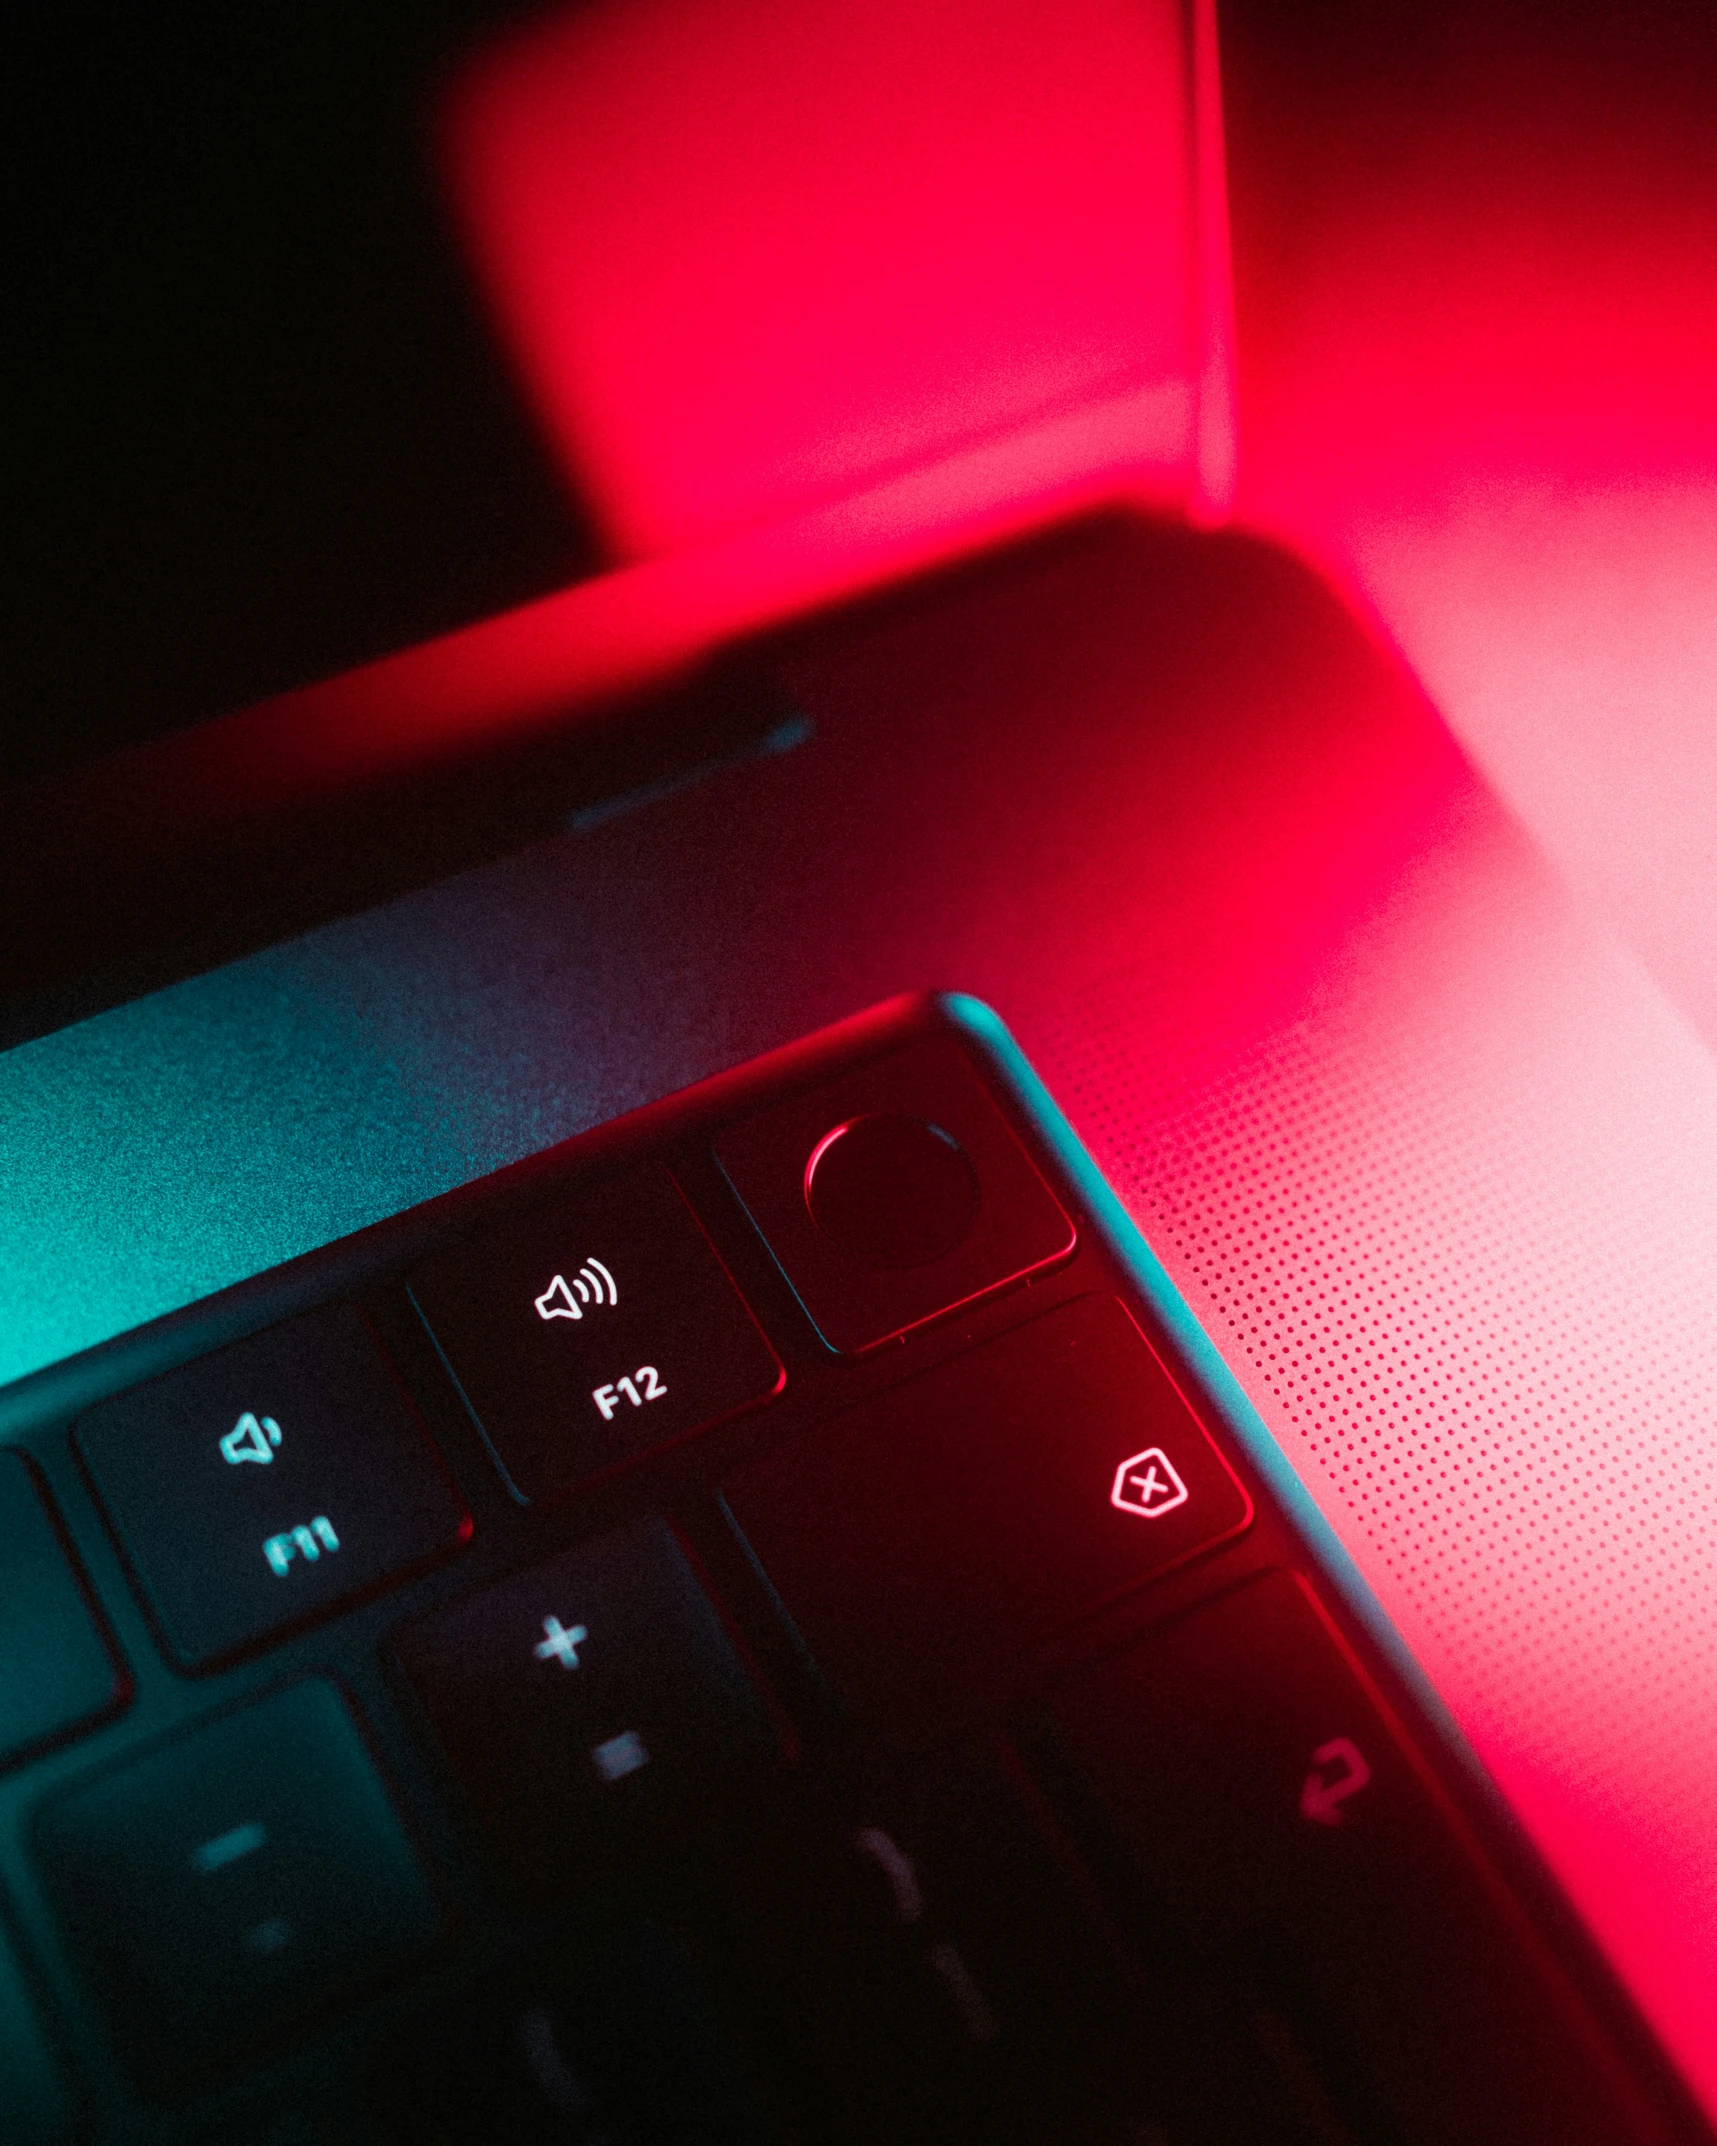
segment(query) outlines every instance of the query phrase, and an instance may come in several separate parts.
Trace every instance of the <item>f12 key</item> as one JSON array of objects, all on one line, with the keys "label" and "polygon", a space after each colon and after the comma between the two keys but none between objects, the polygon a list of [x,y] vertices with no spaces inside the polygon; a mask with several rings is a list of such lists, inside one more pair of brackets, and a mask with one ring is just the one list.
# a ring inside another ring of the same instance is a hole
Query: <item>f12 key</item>
[{"label": "f12 key", "polygon": [[430,1260],[412,1275],[411,1292],[508,1485],[521,1502],[549,1501],[772,1397],[784,1382],[782,1367],[666,1168],[649,1164],[510,1219]]}]

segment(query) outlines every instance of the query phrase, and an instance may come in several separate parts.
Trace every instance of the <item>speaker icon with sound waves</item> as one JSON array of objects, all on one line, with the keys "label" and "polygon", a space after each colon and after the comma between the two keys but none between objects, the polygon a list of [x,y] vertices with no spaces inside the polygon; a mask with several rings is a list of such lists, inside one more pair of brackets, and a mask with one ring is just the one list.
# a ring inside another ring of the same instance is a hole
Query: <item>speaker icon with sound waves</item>
[{"label": "speaker icon with sound waves", "polygon": [[613,1276],[602,1262],[591,1256],[579,1269],[570,1283],[558,1272],[546,1290],[534,1300],[538,1316],[545,1321],[559,1318],[582,1319],[586,1310],[617,1305],[618,1291]]}]

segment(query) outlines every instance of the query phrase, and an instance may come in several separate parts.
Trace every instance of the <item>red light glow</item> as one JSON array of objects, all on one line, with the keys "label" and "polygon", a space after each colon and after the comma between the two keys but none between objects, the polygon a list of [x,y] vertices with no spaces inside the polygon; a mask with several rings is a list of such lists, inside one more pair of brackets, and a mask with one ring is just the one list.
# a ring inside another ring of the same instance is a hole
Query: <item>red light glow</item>
[{"label": "red light glow", "polygon": [[[1184,833],[1152,807],[1151,856],[1185,842],[1184,970],[1121,1052],[1161,1071],[1166,1102],[1095,1145],[1117,1179],[1151,1132],[1131,1193],[1303,1473],[1709,2105],[1717,2111],[1717,1818],[1711,1761],[1709,1389],[1717,1096],[1688,1022],[1717,1043],[1711,829],[1717,826],[1717,278],[1717,158],[1675,112],[1593,130],[1585,104],[1502,83],[1480,53],[1455,89],[1374,121],[1363,186],[1312,130],[1264,183],[1317,201],[1298,241],[1284,216],[1242,274],[1243,519],[1322,563],[1408,654],[1463,743],[1604,924],[1630,942],[1672,1005],[1608,942],[1577,930],[1529,849],[1443,748],[1361,733],[1323,761],[1249,676],[1256,797],[1202,735],[1186,742]],[[1185,120],[1177,11],[1115,0],[830,9],[770,0],[606,0],[534,26],[462,77],[447,113],[449,170],[479,268],[550,435],[629,565],[599,582],[248,716],[226,730],[233,764],[335,785],[489,730],[526,726],[746,631],[1108,497],[1220,513],[1233,463],[1217,115],[1207,99]],[[1028,914],[1030,813],[998,858],[993,799],[972,815],[968,864],[1022,970],[1051,976],[1072,917],[1121,972],[1135,956],[1105,872],[1139,827],[1137,803],[1102,795],[1081,827],[1092,898],[1038,924]],[[930,897],[903,869],[877,905],[910,950]],[[1090,681],[1058,646],[1059,700],[1106,722]],[[1198,78],[1214,76],[1209,13],[1196,16]]]},{"label": "red light glow", "polygon": [[[1254,261],[1240,260],[1249,329],[1242,352],[1244,439],[1240,518],[1316,558],[1375,613],[1403,648],[1460,738],[1607,928],[1618,931],[1708,1043],[1717,1043],[1717,966],[1710,834],[1717,818],[1717,274],[1717,165],[1700,77],[1638,55],[1640,26],[1599,83],[1593,54],[1479,41],[1419,99],[1401,99],[1326,141],[1283,135],[1279,168],[1260,174]],[[1343,183],[1342,156],[1364,159],[1366,185]],[[1292,205],[1311,200],[1317,217],[1295,231]]]},{"label": "red light glow", "polygon": [[1138,428],[1117,465],[1152,469],[1161,502],[1223,501],[1232,463],[1220,137],[1214,94],[1188,100],[1189,79],[1214,92],[1215,46],[1207,7],[1192,55],[1179,0],[882,0],[861,9],[791,0],[613,0],[547,18],[478,59],[447,104],[446,164],[478,267],[549,431],[624,556],[684,549],[897,476],[903,471],[1088,407],[1133,410]]},{"label": "red light glow", "polygon": [[[1457,15],[1424,80],[1366,78],[1268,122],[1275,154],[1240,213],[1242,519],[1318,560],[1403,649],[1466,749],[1562,872],[1599,941],[1510,971],[1495,901],[1469,919],[1472,972],[1494,971],[1494,1001],[1458,1074],[1430,1033],[1412,1080],[1424,1121],[1442,1132],[1434,1185],[1363,1253],[1424,1322],[1434,1307],[1446,1380],[1422,1400],[1426,1428],[1383,1448],[1342,1444],[1374,1399],[1346,1362],[1287,1438],[1485,1756],[1711,2108],[1717,2111],[1717,1812],[1712,1793],[1708,1278],[1717,1133],[1710,1062],[1684,1024],[1717,1045],[1717,923],[1710,856],[1717,819],[1717,171],[1704,70],[1678,62],[1669,15],[1559,36]],[[1374,1229],[1376,1155],[1354,1140],[1321,1161],[1315,1217],[1303,1201],[1316,1136],[1285,1133],[1263,1194],[1345,1253]],[[1545,1516],[1516,1603],[1494,1527],[1513,1502],[1528,1479]],[[1496,1347],[1517,1286],[1544,1308],[1536,1347]],[[1447,929],[1416,956],[1427,979],[1456,959]],[[1438,1078],[1466,1086],[1460,1105],[1425,1100]],[[1625,960],[1621,938],[1669,1003]]]}]

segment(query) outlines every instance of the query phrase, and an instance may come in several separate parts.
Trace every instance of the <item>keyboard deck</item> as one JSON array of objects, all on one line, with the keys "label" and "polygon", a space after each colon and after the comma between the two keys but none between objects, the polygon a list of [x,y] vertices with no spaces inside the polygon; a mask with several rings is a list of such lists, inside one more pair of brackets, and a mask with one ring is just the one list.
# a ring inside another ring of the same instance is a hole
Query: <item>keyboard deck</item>
[{"label": "keyboard deck", "polygon": [[0,2106],[6,2145],[234,2138],[290,2146],[456,2141],[1089,2141],[1096,2146],[1282,2141],[1609,2141],[1701,2136],[1565,1912],[1412,1680],[1376,1641],[1260,1434],[1203,1375],[1188,1314],[1106,1205],[994,1025],[962,1002],[899,1002],[503,1172],[92,1353],[83,1405],[52,1409],[0,1458]]}]

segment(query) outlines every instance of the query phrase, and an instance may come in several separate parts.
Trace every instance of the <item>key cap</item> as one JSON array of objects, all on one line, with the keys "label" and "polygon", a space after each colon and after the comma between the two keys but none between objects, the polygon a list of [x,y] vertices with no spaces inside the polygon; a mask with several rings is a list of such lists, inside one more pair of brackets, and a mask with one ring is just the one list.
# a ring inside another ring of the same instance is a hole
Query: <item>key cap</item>
[{"label": "key cap", "polygon": [[588,1876],[618,1854],[634,1856],[656,1843],[699,1828],[728,1794],[776,1751],[776,1739],[743,1664],[669,1527],[656,1519],[609,1536],[462,1599],[396,1633],[389,1648],[440,1742],[496,1856],[520,1892],[530,1897]]},{"label": "key cap", "polygon": [[75,1428],[75,1442],[171,1648],[187,1666],[208,1663],[268,1638],[399,1577],[468,1539],[471,1524],[419,1421],[356,1308],[338,1304],[267,1330],[131,1391],[87,1414]]},{"label": "key cap", "polygon": [[332,1685],[296,1683],[85,1782],[45,1808],[36,1827],[36,1843],[47,1886],[127,2062],[146,2091],[164,2094],[280,2042],[328,2005],[357,1999],[420,1952],[437,1933],[437,1908],[351,1713]]},{"label": "key cap", "polygon": [[512,1490],[523,1502],[553,1498],[771,1397],[783,1385],[783,1369],[667,1171],[655,1164],[520,1216],[426,1263],[411,1277],[412,1294]]},{"label": "key cap", "polygon": [[793,1959],[802,1965],[800,2035],[823,2057],[825,2097],[846,2116],[840,2139],[1004,2146],[1053,2139],[1122,2146],[1154,2106],[1165,2033],[1130,2006],[1106,1946],[1090,1925],[994,1753],[980,1748],[944,1750],[904,1771],[878,1769],[835,1788],[822,1841],[803,1878]]},{"label": "key cap", "polygon": [[860,1353],[1070,1255],[1075,1229],[961,1051],[935,1038],[781,1102],[722,1132],[715,1143],[717,1159],[826,1344],[842,1353]]},{"label": "key cap", "polygon": [[124,1697],[124,1682],[28,1463],[19,1453],[0,1454],[0,1739],[0,1764],[100,1719]]},{"label": "key cap", "polygon": [[951,1708],[974,1702],[1017,1655],[1099,1604],[1240,1532],[1251,1517],[1248,1497],[1126,1311],[1115,1299],[1090,1297],[1059,1308],[791,1441],[737,1472],[723,1488],[729,1512],[826,1677],[857,1717],[899,1730],[936,1725]]},{"label": "key cap", "polygon": [[1085,1772],[1146,1885],[1204,1947],[1255,1966],[1370,2125],[1402,2140],[1559,2146],[1655,2136],[1611,2069],[1572,1993],[1498,1892],[1303,1582],[1274,1572],[1082,1671],[1053,1694],[1048,1712],[1073,1761]]},{"label": "key cap", "polygon": [[985,1743],[944,1746],[903,1763],[851,1752],[797,1780],[791,1812],[758,1829],[745,1854],[699,1866],[709,1894],[692,1934],[708,1984],[738,1998],[740,2014],[754,2022],[754,2054],[796,2121],[788,2129],[830,2146],[1133,2146],[1148,2140],[1212,2146],[1353,2146],[1279,2036],[1267,2046],[1256,2008],[1202,1974],[1192,1981],[1148,1977],[1121,1960],[1119,1935],[1090,1906],[1010,1765]]}]

